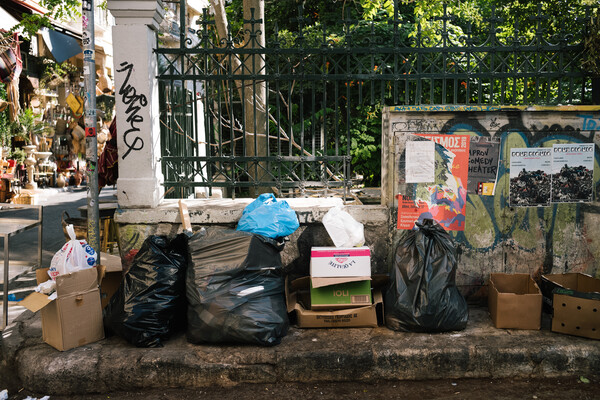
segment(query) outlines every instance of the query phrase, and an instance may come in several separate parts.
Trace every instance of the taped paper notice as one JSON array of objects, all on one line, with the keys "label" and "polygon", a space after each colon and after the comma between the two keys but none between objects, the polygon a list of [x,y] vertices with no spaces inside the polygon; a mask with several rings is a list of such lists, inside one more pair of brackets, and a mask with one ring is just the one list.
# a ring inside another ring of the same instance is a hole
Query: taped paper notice
[{"label": "taped paper notice", "polygon": [[435,178],[434,174],[435,172],[435,143],[432,141],[408,141],[406,144],[406,183],[427,183],[434,182]]}]

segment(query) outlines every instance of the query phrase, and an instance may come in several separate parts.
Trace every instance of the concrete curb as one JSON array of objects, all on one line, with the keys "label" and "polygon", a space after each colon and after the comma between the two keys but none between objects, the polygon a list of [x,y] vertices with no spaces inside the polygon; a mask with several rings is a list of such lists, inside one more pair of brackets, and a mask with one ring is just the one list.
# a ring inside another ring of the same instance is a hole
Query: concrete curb
[{"label": "concrete curb", "polygon": [[439,334],[404,333],[391,331],[384,327],[372,329],[291,329],[280,345],[274,347],[194,345],[187,343],[183,333],[167,342],[163,348],[151,349],[135,348],[116,336],[96,343],[60,353],[41,341],[41,322],[37,314],[26,312],[5,331],[3,352],[8,365],[15,370],[20,386],[34,392],[55,395],[79,394],[148,388],[195,388],[215,385],[228,386],[241,383],[378,381],[383,380],[426,380],[452,378],[501,378],[514,377],[531,378],[597,375],[600,370],[600,341],[552,333],[547,330],[536,331],[502,330],[493,328],[485,308],[470,308],[470,322],[465,331]]}]

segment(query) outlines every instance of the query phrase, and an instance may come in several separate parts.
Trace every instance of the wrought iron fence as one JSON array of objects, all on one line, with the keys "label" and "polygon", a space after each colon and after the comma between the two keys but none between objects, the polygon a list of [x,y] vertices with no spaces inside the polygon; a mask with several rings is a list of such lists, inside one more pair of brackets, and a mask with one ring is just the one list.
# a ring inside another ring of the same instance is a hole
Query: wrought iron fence
[{"label": "wrought iron fence", "polygon": [[[301,196],[338,190],[345,192],[357,181],[356,171],[369,171],[371,182],[377,184],[377,171],[380,159],[381,107],[388,105],[455,104],[494,105],[553,104],[592,104],[592,76],[581,67],[584,50],[581,33],[567,32],[547,34],[541,7],[533,18],[537,24],[534,34],[527,40],[516,25],[509,36],[498,29],[499,19],[492,14],[485,31],[476,33],[467,25],[459,36],[447,26],[452,17],[446,13],[436,21],[436,30],[423,31],[419,26],[403,24],[397,10],[385,21],[360,21],[347,18],[342,23],[343,30],[335,32],[322,25],[308,29],[300,8],[297,32],[280,31],[275,23],[265,43],[261,38],[264,22],[253,17],[246,21],[245,37],[231,36],[219,39],[214,19],[205,11],[198,21],[198,30],[186,26],[186,0],[178,2],[179,21],[177,42],[174,47],[160,46],[157,50],[161,88],[162,165],[167,191],[174,197],[187,197],[198,186],[210,191],[217,186],[233,197],[268,190],[283,196]],[[583,30],[587,16],[582,10],[578,15]]]}]

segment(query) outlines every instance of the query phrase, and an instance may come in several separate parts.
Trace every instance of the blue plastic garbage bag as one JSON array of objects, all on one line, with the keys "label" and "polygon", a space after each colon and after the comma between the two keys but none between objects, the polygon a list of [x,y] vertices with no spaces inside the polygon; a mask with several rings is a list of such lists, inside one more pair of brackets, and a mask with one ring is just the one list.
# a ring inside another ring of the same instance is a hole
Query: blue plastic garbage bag
[{"label": "blue plastic garbage bag", "polygon": [[244,209],[242,217],[238,223],[237,230],[253,233],[272,238],[284,237],[292,234],[299,226],[299,222],[296,214],[285,200],[277,200],[272,193],[266,193],[261,195]]}]

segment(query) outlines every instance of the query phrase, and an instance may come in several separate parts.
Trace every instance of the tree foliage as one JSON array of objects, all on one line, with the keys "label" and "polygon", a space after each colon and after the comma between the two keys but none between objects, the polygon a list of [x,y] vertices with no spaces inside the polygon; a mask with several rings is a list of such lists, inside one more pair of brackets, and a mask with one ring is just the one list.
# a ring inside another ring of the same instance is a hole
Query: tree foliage
[{"label": "tree foliage", "polygon": [[[394,27],[402,26],[400,40],[407,46],[413,45],[428,46],[446,40],[463,43],[467,36],[472,37],[476,43],[484,43],[491,33],[508,43],[516,40],[522,44],[531,44],[538,33],[546,40],[558,41],[560,34],[564,38],[567,33],[579,42],[583,39],[585,21],[578,18],[582,6],[598,7],[598,0],[550,0],[539,2],[520,0],[448,0],[444,3],[438,0],[350,0],[343,1],[315,0],[266,0],[265,9],[267,38],[272,38],[277,25],[277,45],[283,47],[301,46],[316,48],[325,44],[330,47],[345,47],[350,36],[353,43],[370,46],[375,31],[375,36],[391,46],[398,37]],[[388,91],[373,102],[355,103],[360,91],[368,93],[367,86],[373,83],[349,81],[338,91],[333,91],[334,85],[324,85],[312,94],[294,89],[295,82],[290,82],[289,87],[280,89],[293,91],[292,108],[302,100],[303,104],[311,104],[311,98],[335,99],[341,104],[352,98],[352,106],[341,106],[338,113],[331,112],[308,116],[301,122],[284,121],[296,132],[302,128],[307,133],[318,120],[329,127],[336,126],[342,132],[350,132],[349,140],[343,135],[339,136],[341,146],[348,146],[352,160],[352,171],[364,176],[364,184],[377,185],[380,179],[381,113],[384,106],[393,105],[392,89],[388,82]],[[449,79],[446,93],[458,92],[457,102],[476,103],[490,98],[490,89],[483,83],[474,84],[467,79],[458,83]],[[242,0],[232,0],[226,8],[231,31],[240,33],[243,28]],[[447,69],[451,71],[467,71],[473,68],[465,58],[450,59]],[[390,72],[393,68],[375,56],[375,60],[358,60],[355,53],[353,60],[365,66],[371,63],[377,74],[386,67]],[[543,83],[522,79],[513,81],[516,86],[532,85],[550,93],[549,82]],[[336,73],[333,68],[344,70],[344,61],[340,60],[323,67],[325,73]],[[536,90],[517,90],[518,96],[513,101],[527,103],[531,101],[522,94],[534,95]],[[289,64],[309,66],[309,60],[298,60]],[[590,49],[591,58],[597,65],[598,53]],[[406,65],[415,65],[415,60],[405,59]],[[591,46],[595,39],[599,42],[598,35],[587,41]],[[449,34],[445,38],[441,36],[442,29]],[[285,115],[296,115],[295,108]],[[494,93],[496,102],[500,95]],[[330,149],[337,144],[330,143]]]},{"label": "tree foliage", "polygon": [[45,14],[41,15],[35,14],[23,14],[22,19],[18,24],[11,28],[11,33],[20,29],[25,37],[30,37],[36,33],[40,28],[45,27],[51,28],[51,20],[65,20],[77,18],[81,16],[81,2],[78,0],[40,0],[39,4],[49,11]]}]

